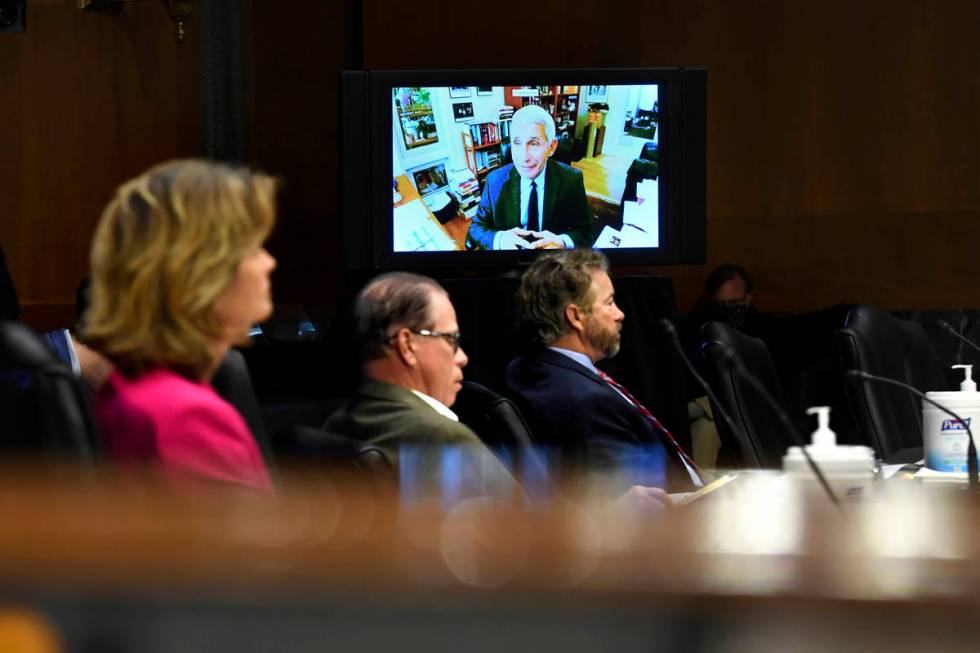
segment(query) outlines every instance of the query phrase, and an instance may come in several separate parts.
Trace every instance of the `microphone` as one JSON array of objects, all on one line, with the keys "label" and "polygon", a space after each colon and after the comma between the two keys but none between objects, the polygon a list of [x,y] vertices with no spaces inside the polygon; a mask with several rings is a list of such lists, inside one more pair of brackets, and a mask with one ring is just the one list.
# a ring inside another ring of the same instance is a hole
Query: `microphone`
[{"label": "microphone", "polygon": [[948,408],[930,398],[924,393],[909,384],[886,377],[871,374],[862,370],[853,369],[846,371],[847,376],[864,381],[879,382],[896,386],[908,391],[952,417],[965,427],[968,435],[967,464],[969,490],[976,493],[980,488],[980,479],[978,479],[978,469],[977,452],[971,428],[968,422]]},{"label": "microphone", "polygon": [[673,346],[680,356],[689,371],[698,383],[706,392],[714,407],[714,411],[720,414],[726,425],[732,432],[747,442],[750,441],[742,429],[737,427],[735,423],[706,381],[698,372],[684,351],[677,331],[673,324],[666,318],[662,318],[656,322],[660,327],[670,338]]},{"label": "microphone", "polygon": [[980,346],[979,346],[971,340],[962,335],[960,332],[947,322],[943,320],[937,320],[936,324],[953,336],[968,345],[976,351],[980,352]]},{"label": "microphone", "polygon": [[725,360],[731,364],[734,372],[749,382],[766,403],[772,408],[783,425],[790,434],[795,443],[800,449],[809,467],[814,474],[828,498],[837,508],[841,508],[839,500],[827,481],[824,475],[810,455],[803,437],[782,406],[771,394],[761,381],[745,367],[738,355],[729,347],[722,345],[722,349]]}]

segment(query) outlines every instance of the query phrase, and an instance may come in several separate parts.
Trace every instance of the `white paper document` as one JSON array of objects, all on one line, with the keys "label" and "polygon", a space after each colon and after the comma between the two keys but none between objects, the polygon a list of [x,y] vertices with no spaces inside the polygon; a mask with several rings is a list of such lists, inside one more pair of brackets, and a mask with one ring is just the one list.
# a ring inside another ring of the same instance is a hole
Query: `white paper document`
[{"label": "white paper document", "polygon": [[630,248],[646,248],[659,246],[659,230],[657,222],[656,211],[651,212],[635,202],[626,201],[624,207],[624,224],[622,230],[617,230],[606,225],[600,233],[593,246],[597,249]]},{"label": "white paper document", "polygon": [[651,179],[642,179],[637,186],[637,200],[641,202],[651,201],[655,203],[658,199],[658,181]]},{"label": "white paper document", "polygon": [[416,199],[394,209],[393,224],[393,246],[395,252],[438,251],[452,251],[456,249],[456,243],[433,221],[421,200]]},{"label": "white paper document", "polygon": [[623,222],[625,231],[627,227],[632,227],[650,236],[646,239],[651,243],[644,246],[653,247],[658,246],[659,234],[658,206],[656,200],[648,200],[641,203],[628,201],[624,202]]}]

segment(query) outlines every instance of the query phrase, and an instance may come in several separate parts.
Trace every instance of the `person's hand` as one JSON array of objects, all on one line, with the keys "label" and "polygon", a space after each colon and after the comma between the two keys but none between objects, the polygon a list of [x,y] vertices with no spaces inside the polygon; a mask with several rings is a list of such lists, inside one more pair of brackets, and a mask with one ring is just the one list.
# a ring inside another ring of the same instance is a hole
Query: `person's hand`
[{"label": "person's hand", "polygon": [[530,232],[531,236],[535,239],[530,247],[534,249],[564,249],[567,245],[562,237],[546,230],[544,231],[536,231]]},{"label": "person's hand", "polygon": [[81,377],[93,391],[98,391],[112,373],[114,368],[111,362],[100,354],[80,342],[71,335],[79,364]]},{"label": "person's hand", "polygon": [[613,501],[611,507],[615,510],[653,514],[660,513],[672,507],[672,502],[665,491],[660,488],[636,485],[631,487],[623,494]]},{"label": "person's hand", "polygon": [[531,235],[532,232],[516,227],[509,230],[501,232],[498,242],[498,250],[528,249],[531,246],[526,237]]}]

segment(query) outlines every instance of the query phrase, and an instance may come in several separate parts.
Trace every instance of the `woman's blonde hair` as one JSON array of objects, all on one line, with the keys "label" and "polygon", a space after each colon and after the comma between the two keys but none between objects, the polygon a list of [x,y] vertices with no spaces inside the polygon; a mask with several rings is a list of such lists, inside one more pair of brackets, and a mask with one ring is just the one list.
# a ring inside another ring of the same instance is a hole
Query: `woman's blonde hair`
[{"label": "woman's blonde hair", "polygon": [[103,213],[94,236],[91,251],[91,302],[83,323],[85,342],[109,358],[125,376],[134,376],[152,367],[167,367],[190,379],[200,379],[213,365],[212,343],[228,336],[215,314],[215,304],[235,278],[240,261],[264,241],[274,225],[276,181],[269,176],[202,160],[179,160],[159,164],[140,176],[121,185]]}]

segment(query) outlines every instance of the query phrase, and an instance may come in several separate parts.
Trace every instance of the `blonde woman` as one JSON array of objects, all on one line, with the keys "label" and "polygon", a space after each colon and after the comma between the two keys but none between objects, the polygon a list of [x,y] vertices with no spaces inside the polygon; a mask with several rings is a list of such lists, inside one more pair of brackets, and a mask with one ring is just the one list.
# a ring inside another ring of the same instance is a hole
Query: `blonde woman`
[{"label": "blonde woman", "polygon": [[112,458],[121,463],[147,463],[171,476],[215,480],[270,492],[270,479],[258,447],[241,416],[210,387],[209,379],[230,347],[247,339],[248,328],[271,315],[270,275],[276,262],[262,246],[275,220],[275,180],[265,175],[204,161],[188,160],[163,163],[121,186],[105,210],[96,231],[91,252],[91,304],[83,322],[86,342],[113,363],[115,370],[96,396],[96,413]]}]

